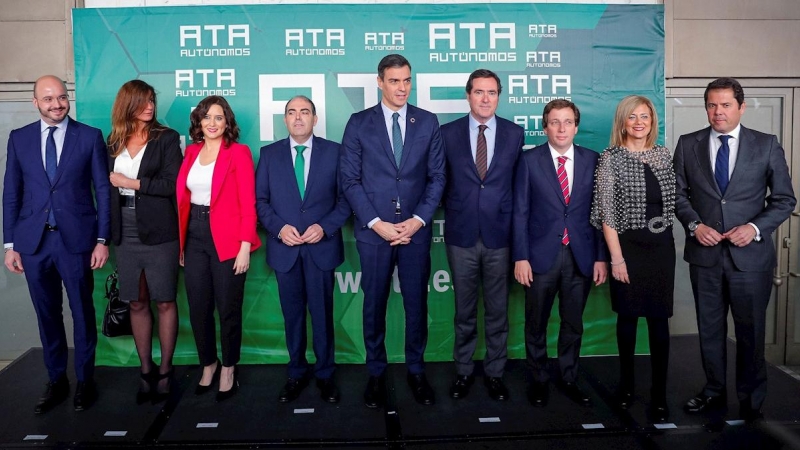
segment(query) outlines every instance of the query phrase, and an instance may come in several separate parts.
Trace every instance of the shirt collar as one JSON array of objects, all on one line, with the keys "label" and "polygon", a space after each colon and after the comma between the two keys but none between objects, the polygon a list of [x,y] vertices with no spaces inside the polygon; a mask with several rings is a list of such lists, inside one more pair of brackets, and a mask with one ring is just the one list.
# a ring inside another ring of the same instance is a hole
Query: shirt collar
[{"label": "shirt collar", "polygon": [[[494,115],[482,125],[486,125],[488,129],[492,130],[496,130],[496,126],[497,120],[495,115]],[[476,120],[471,113],[468,114],[469,120],[469,126],[471,130],[477,129],[481,123]]]},{"label": "shirt collar", "polygon": [[384,116],[387,121],[392,119],[394,112],[398,112],[401,118],[405,118],[407,114],[408,104],[404,104],[398,111],[394,111],[389,108],[381,101],[380,103]]},{"label": "shirt collar", "polygon": [[574,161],[574,144],[570,146],[568,150],[562,155],[555,150],[549,142],[548,143],[548,147],[550,151],[551,155],[552,158],[555,159],[561,156],[563,156],[570,160]]},{"label": "shirt collar", "polygon": [[723,135],[727,135],[732,137],[733,139],[738,141],[741,129],[741,124],[738,124],[731,132],[723,134],[718,132],[712,128],[711,129],[710,139],[715,142],[719,142],[718,138]]},{"label": "shirt collar", "polygon": [[[59,130],[64,131],[66,130],[69,120],[70,120],[68,115],[66,118],[59,123],[55,125]],[[48,128],[53,125],[51,125],[47,124],[44,120],[40,118],[40,132],[42,133],[48,130]]]},{"label": "shirt collar", "polygon": [[297,145],[303,145],[307,148],[305,149],[310,149],[312,148],[313,134],[312,135],[305,143],[299,143],[294,140],[292,136],[289,136],[290,146],[290,148],[294,149]]}]

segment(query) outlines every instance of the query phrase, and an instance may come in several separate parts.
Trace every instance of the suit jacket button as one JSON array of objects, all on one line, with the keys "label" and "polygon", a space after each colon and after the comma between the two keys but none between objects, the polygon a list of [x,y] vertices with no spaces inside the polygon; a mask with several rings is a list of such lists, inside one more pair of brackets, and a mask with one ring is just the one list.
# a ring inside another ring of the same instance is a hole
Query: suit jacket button
[{"label": "suit jacket button", "polygon": [[480,187],[482,188],[480,189],[482,189],[486,188],[485,187],[484,183],[483,185],[482,183]]},{"label": "suit jacket button", "polygon": [[401,181],[401,179],[402,178],[398,177],[397,176],[396,181]]},{"label": "suit jacket button", "polygon": [[306,211],[303,209],[301,209],[301,213],[305,213]]},{"label": "suit jacket button", "polygon": [[721,202],[722,204],[726,204],[726,200],[724,199],[722,199]]}]

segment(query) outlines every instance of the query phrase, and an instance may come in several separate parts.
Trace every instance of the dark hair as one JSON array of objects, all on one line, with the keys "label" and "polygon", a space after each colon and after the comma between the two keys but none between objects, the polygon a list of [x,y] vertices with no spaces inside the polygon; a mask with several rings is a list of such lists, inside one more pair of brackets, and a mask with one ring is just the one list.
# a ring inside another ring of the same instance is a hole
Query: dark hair
[{"label": "dark hair", "polygon": [[200,101],[197,106],[190,115],[190,126],[189,133],[191,138],[194,143],[203,142],[204,136],[201,125],[201,121],[208,112],[211,106],[218,105],[222,108],[226,123],[226,128],[223,133],[223,139],[226,145],[237,142],[239,137],[239,128],[236,122],[234,113],[226,99],[220,96],[209,96]]},{"label": "dark hair", "polygon": [[561,109],[570,108],[574,112],[575,120],[575,125],[578,126],[580,122],[580,112],[577,106],[572,102],[568,100],[564,99],[555,99],[546,104],[543,111],[543,123],[547,124],[547,118],[550,112],[554,109]]},{"label": "dark hair", "polygon": [[409,62],[406,58],[399,54],[390,54],[381,59],[378,66],[378,76],[383,80],[385,69],[390,68],[400,68],[408,65],[410,71],[411,67]]},{"label": "dark hair", "polygon": [[473,85],[473,80],[476,78],[494,78],[497,84],[498,89],[497,90],[498,95],[502,93],[502,85],[500,79],[497,74],[490,70],[486,69],[478,69],[471,73],[468,79],[466,86],[466,90],[467,94],[471,93]]},{"label": "dark hair", "polygon": [[722,77],[724,78],[719,78],[713,81],[708,84],[704,93],[704,104],[707,104],[709,91],[720,89],[732,89],[734,97],[737,101],[740,109],[744,101],[744,92],[742,87],[736,79],[728,77]]},{"label": "dark hair", "polygon": [[136,117],[146,109],[148,101],[152,99],[153,105],[153,119],[144,125],[142,132],[147,138],[148,142],[156,138],[164,128],[157,120],[157,106],[155,88],[144,81],[136,79],[124,83],[119,90],[113,105],[111,114],[112,124],[112,130],[108,137],[107,142],[111,156],[116,157],[122,152],[126,143],[137,131],[138,126]]},{"label": "dark hair", "polygon": [[316,116],[316,109],[315,105],[311,99],[304,95],[297,95],[293,97],[288,101],[287,102],[285,106],[285,110],[284,115],[288,114],[288,106],[293,100],[298,99],[302,99],[308,102],[311,106],[312,115]]}]

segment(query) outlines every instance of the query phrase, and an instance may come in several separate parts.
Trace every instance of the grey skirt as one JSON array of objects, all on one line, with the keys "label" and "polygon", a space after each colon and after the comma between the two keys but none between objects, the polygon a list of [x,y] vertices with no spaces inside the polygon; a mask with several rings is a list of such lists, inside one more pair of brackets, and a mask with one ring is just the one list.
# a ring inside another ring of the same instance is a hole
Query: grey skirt
[{"label": "grey skirt", "polygon": [[139,284],[140,274],[144,271],[151,300],[159,302],[171,302],[176,300],[179,259],[179,240],[153,245],[146,245],[139,240],[136,222],[136,209],[121,207],[121,213],[122,239],[116,250],[116,260],[119,278],[120,299],[127,302],[139,300]]}]

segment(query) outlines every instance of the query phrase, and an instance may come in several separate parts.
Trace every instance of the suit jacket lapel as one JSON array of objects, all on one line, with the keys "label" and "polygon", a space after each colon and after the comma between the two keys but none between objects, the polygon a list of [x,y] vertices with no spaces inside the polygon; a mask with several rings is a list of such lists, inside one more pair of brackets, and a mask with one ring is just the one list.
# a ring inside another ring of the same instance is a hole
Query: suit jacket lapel
[{"label": "suit jacket lapel", "polygon": [[68,120],[65,137],[60,158],[59,157],[55,178],[51,184],[55,186],[66,169],[65,168],[74,152],[75,147],[78,139],[79,132],[79,128],[76,122],[68,118]]},{"label": "suit jacket lapel", "polygon": [[574,148],[573,175],[572,184],[572,188],[570,192],[571,203],[572,202],[579,180],[583,180],[585,179],[588,166],[585,162],[584,154],[577,145]]},{"label": "suit jacket lapel", "polygon": [[544,172],[544,176],[547,184],[549,184],[557,196],[560,202],[564,205],[566,205],[556,171],[549,149],[546,145],[545,149],[541,154],[539,163],[540,169]]},{"label": "suit jacket lapel", "polygon": [[[402,157],[400,163],[400,168],[402,168],[404,164],[408,159],[412,148],[410,144],[414,139],[417,133],[416,117],[411,105],[407,105],[407,108],[405,122],[405,134]],[[393,149],[392,151],[392,158],[394,158]],[[404,144],[409,143],[409,145]]]},{"label": "suit jacket lapel", "polygon": [[694,144],[694,154],[701,172],[703,173],[707,180],[707,181],[720,196],[722,195],[716,182],[710,160],[709,145],[710,127],[697,134],[697,140]]},{"label": "suit jacket lapel", "polygon": [[221,188],[224,183],[232,157],[231,151],[230,147],[223,144],[217,157],[212,177],[212,181],[211,204],[213,205],[216,201],[219,195]]},{"label": "suit jacket lapel", "polygon": [[739,136],[739,145],[738,147],[737,158],[734,164],[734,170],[731,176],[728,188],[728,191],[735,186],[737,180],[742,177],[743,169],[749,165],[754,158],[754,154],[751,150],[755,146],[754,141],[755,139],[753,134],[748,129],[741,125]]},{"label": "suit jacket lapel", "polygon": [[383,137],[379,139],[384,152],[391,162],[396,167],[393,150],[390,137],[386,125],[381,104],[380,103],[374,107],[374,113],[372,116],[372,126],[374,131],[377,135]]},{"label": "suit jacket lapel", "polygon": [[[315,137],[313,137],[313,143],[311,153],[310,165],[305,187],[305,197],[303,198],[303,202],[308,199],[312,188],[314,186],[317,176],[316,174],[319,170],[319,166],[324,163],[322,161],[325,155],[322,153],[324,149],[320,141]],[[298,189],[298,196],[299,194],[299,187]]]}]

